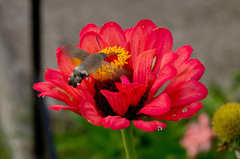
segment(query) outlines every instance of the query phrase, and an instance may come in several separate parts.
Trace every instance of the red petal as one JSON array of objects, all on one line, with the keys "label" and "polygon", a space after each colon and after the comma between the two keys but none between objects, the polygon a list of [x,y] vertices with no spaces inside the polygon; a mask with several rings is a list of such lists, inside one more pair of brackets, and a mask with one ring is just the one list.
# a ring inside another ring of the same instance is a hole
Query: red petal
[{"label": "red petal", "polygon": [[55,85],[49,82],[37,82],[39,83],[35,83],[33,86],[33,90],[34,89],[40,92],[44,92],[48,90],[49,89],[50,91],[52,87],[53,89]]},{"label": "red petal", "polygon": [[66,81],[67,76],[64,76],[61,72],[57,71],[59,70],[47,69],[47,72],[45,74],[45,80],[50,82],[56,85],[56,87],[60,88],[68,94],[76,98],[78,98],[80,94],[79,94],[77,89],[75,89],[67,84],[67,79]]},{"label": "red petal", "polygon": [[153,72],[158,72],[160,68],[162,62],[164,62],[162,58],[165,53],[169,51],[171,51],[173,43],[173,38],[171,33],[168,29],[162,28],[157,28],[150,34],[149,34],[146,40],[145,49],[145,50],[152,49],[156,49],[156,54],[157,58],[155,67],[154,68]]},{"label": "red petal", "polygon": [[94,106],[95,105],[93,105],[89,102],[85,100],[83,100],[80,105],[81,112],[83,117],[89,122],[94,125],[98,126],[102,126],[103,124],[101,122],[102,118],[103,119],[102,117],[97,111]]},{"label": "red petal", "polygon": [[134,83],[142,84],[147,85],[150,77],[151,69],[153,61],[153,59],[155,55],[155,50],[147,50],[138,56],[136,60],[134,65],[133,82]]},{"label": "red petal", "polygon": [[73,65],[71,60],[67,55],[62,49],[58,49],[57,53],[56,54],[56,55],[58,66],[63,75],[70,76],[71,74],[75,68],[75,66]]},{"label": "red petal", "polygon": [[116,113],[121,116],[124,116],[128,109],[129,105],[129,100],[127,94],[122,92],[117,92],[117,93],[105,90],[104,90],[99,91],[103,94],[108,101],[111,106]]},{"label": "red petal", "polygon": [[60,105],[52,105],[54,106],[50,106],[49,109],[53,109],[57,111],[61,110],[62,109],[72,111],[80,115],[81,115],[81,110],[79,108],[75,107],[66,106]]},{"label": "red petal", "polygon": [[169,96],[172,102],[172,107],[176,106],[185,105],[198,101],[203,99],[207,96],[208,92],[206,86],[201,83],[197,81],[188,81],[176,87],[170,92],[166,92]]},{"label": "red petal", "polygon": [[196,81],[200,79],[204,72],[205,68],[200,62],[199,60],[195,59],[191,59],[187,61],[178,68],[177,69],[177,74],[168,85],[166,89],[163,91],[166,92],[171,93],[175,91],[178,86],[185,82],[190,81]]},{"label": "red petal", "polygon": [[119,46],[124,48],[127,49],[127,42],[124,31],[122,29],[117,23],[113,22],[107,22],[101,27],[99,33],[102,37],[104,41],[108,47],[111,46],[109,47]]},{"label": "red petal", "polygon": [[157,131],[165,129],[167,125],[165,123],[158,121],[148,121],[138,120],[134,120],[133,123],[135,126],[136,127],[143,130],[144,131],[153,132],[154,130],[158,130]]},{"label": "red petal", "polygon": [[191,55],[193,50],[190,45],[186,45],[186,46],[181,47],[174,52],[179,56],[177,58],[172,64],[177,68],[180,66],[189,59]]},{"label": "red petal", "polygon": [[120,77],[122,84],[129,85],[130,83],[130,82],[126,76],[124,75]]},{"label": "red petal", "polygon": [[101,122],[102,122],[103,126],[106,128],[111,128],[113,130],[117,130],[124,129],[130,126],[130,121],[125,118],[123,118],[119,116],[108,116],[104,118],[103,118]]},{"label": "red petal", "polygon": [[171,102],[170,99],[166,93],[162,93],[164,94],[161,94],[156,97],[149,103],[142,108],[138,113],[138,114],[143,113],[141,114],[152,115],[161,115],[166,113],[170,110],[171,106]]},{"label": "red petal", "polygon": [[200,61],[196,59],[191,59],[186,62],[180,67],[179,67],[177,75],[178,75],[177,77],[178,79],[182,78],[183,81],[192,80],[199,80],[202,76],[204,72],[205,68],[204,65],[202,65]]},{"label": "red petal", "polygon": [[130,41],[131,35],[133,28],[127,28],[124,32],[128,43]]},{"label": "red petal", "polygon": [[38,94],[38,96],[48,96],[64,102],[68,105],[75,107],[79,107],[78,106],[81,100],[81,97],[80,97],[77,99],[74,98],[65,93],[64,90],[63,90],[59,88],[55,85],[49,82],[41,82],[34,84],[33,89],[35,89],[43,93]]},{"label": "red petal", "polygon": [[199,102],[194,102],[196,103],[193,103],[189,105],[177,107],[173,108],[167,113],[163,115],[159,116],[150,116],[153,118],[162,120],[175,121],[179,121],[181,119],[185,119],[189,118],[194,115],[201,109],[202,109],[203,105]]},{"label": "red petal", "polygon": [[[99,52],[100,50],[105,48],[106,46],[102,38],[98,33],[91,31],[92,32],[88,32],[82,35],[80,39],[79,46],[81,49],[89,53],[90,54]],[[98,38],[98,43],[97,41]]]},{"label": "red petal", "polygon": [[174,52],[173,51],[169,51],[165,53],[164,53],[162,57],[161,58],[161,64],[159,69],[162,69],[162,67],[170,63],[172,64],[172,62],[176,59],[178,55]]},{"label": "red petal", "polygon": [[86,90],[91,94],[89,95],[93,96],[95,95],[95,91],[94,87],[95,81],[93,77],[89,76],[88,78],[84,78],[80,84],[80,85],[77,86],[77,88],[81,87],[85,90]]},{"label": "red petal", "polygon": [[[88,88],[87,86],[85,90],[82,86],[82,85],[85,86],[84,84],[88,83],[84,79],[81,84],[76,88],[72,88],[74,87],[68,85],[67,81],[68,77],[63,75],[62,73],[57,70],[50,69],[46,69],[48,70],[45,74],[45,80],[46,80],[54,84],[55,86],[51,89],[56,89],[61,92],[64,93],[67,98],[71,98],[71,100],[73,100],[77,99],[77,101],[81,101],[83,98],[88,100],[93,101],[92,96],[93,98],[93,94],[90,94],[92,90],[91,89],[91,85],[88,85]],[[45,91],[47,90],[43,91],[41,92],[47,92]],[[79,104],[78,102],[77,104]]]},{"label": "red petal", "polygon": [[81,37],[81,36],[87,32],[93,31],[94,32],[98,33],[99,29],[98,26],[94,25],[96,24],[90,23],[88,24],[84,27],[82,29],[79,36],[79,40]]},{"label": "red petal", "polygon": [[175,68],[172,65],[168,64],[169,65],[165,65],[160,71],[158,75],[156,80],[154,82],[152,87],[150,91],[150,99],[155,95],[160,88],[161,87],[168,81],[173,78],[176,74],[177,73]]},{"label": "red petal", "polygon": [[[150,75],[151,80],[149,81],[149,85],[151,88],[153,84],[155,81],[158,74],[158,78],[159,76],[159,70],[160,70],[166,65],[168,65],[177,58],[177,54],[171,51],[164,53],[162,57],[160,58],[162,59],[161,63],[160,68],[157,69],[155,68],[160,66],[156,65],[156,60],[157,62],[156,58],[153,64],[152,63],[152,67],[151,71],[152,70],[151,74]],[[154,69],[155,71],[154,73],[153,71]]]},{"label": "red petal", "polygon": [[133,62],[133,64],[138,55],[145,51],[145,44],[147,37],[156,27],[156,26],[152,21],[148,20],[142,20],[138,22],[132,30],[130,42],[131,46],[130,50],[131,56],[132,54],[131,58]]},{"label": "red petal", "polygon": [[[136,106],[139,102],[141,98],[144,94],[148,86],[146,85],[131,83],[124,84],[127,82],[123,82],[121,83],[115,83],[116,86],[119,91],[122,92],[126,93],[129,98],[130,102],[130,103],[132,106]],[[123,79],[123,76],[120,78]]]}]

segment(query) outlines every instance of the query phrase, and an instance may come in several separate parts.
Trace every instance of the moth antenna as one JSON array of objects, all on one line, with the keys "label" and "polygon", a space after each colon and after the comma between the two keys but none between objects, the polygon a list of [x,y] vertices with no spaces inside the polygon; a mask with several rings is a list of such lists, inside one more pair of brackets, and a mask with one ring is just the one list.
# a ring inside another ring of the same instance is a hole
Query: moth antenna
[{"label": "moth antenna", "polygon": [[102,50],[102,49],[99,42],[98,37],[96,35],[96,40],[99,46],[100,50]]}]

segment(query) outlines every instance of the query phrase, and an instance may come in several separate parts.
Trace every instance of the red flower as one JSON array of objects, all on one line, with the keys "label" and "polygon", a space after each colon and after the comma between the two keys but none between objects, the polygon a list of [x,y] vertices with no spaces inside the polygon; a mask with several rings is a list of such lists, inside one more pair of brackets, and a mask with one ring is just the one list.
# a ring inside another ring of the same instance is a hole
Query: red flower
[{"label": "red flower", "polygon": [[[157,27],[151,20],[140,20],[133,28],[129,28],[124,31],[116,22],[106,22],[100,29],[94,24],[89,24],[83,28],[80,34],[80,43],[76,46],[91,54],[99,52],[110,53],[119,53],[116,55],[109,55],[106,59],[107,65],[103,65],[93,74],[89,78],[85,78],[77,88],[68,85],[68,79],[76,66],[76,61],[67,56],[63,49],[59,48],[56,53],[59,70],[47,69],[45,76],[46,82],[42,82],[34,84],[33,88],[41,92],[38,96],[49,96],[65,102],[69,106],[57,105],[52,106],[49,108],[58,111],[62,109],[70,110],[81,115],[92,124],[115,130],[123,129],[129,126],[131,120],[136,127],[146,131],[152,132],[155,130],[163,130],[167,125],[159,120],[179,121],[182,118],[188,118],[192,116],[202,108],[202,104],[196,101],[204,99],[207,95],[207,89],[202,83],[198,82],[204,71],[204,66],[196,59],[189,59],[193,49],[188,45],[180,48],[175,51],[171,51],[173,42],[172,34],[168,29]],[[154,121],[146,121],[146,118],[158,119]],[[160,88],[164,89],[158,94]]]}]

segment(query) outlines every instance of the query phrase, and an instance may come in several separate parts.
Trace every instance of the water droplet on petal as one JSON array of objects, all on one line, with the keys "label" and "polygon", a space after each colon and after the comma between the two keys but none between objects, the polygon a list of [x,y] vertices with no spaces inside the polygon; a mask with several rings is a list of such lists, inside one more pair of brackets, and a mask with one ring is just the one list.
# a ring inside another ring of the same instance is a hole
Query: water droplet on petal
[{"label": "water droplet on petal", "polygon": [[194,72],[195,70],[196,69],[191,70]]},{"label": "water droplet on petal", "polygon": [[161,126],[159,126],[158,128],[158,132],[159,131],[163,130]]},{"label": "water droplet on petal", "polygon": [[183,112],[187,112],[187,108],[185,108],[181,111]]},{"label": "water droplet on petal", "polygon": [[173,116],[176,116],[176,114],[173,114]]}]

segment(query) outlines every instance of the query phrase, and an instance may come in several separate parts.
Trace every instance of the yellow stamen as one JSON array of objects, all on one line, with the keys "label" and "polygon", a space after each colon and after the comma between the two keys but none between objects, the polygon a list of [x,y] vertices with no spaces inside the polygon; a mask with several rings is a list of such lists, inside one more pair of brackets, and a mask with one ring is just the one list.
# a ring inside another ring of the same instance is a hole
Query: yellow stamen
[{"label": "yellow stamen", "polygon": [[116,46],[112,47],[107,47],[104,49],[100,51],[106,54],[114,55],[114,53],[117,57],[117,59],[110,62],[111,63],[105,64],[104,64],[93,74],[95,78],[96,78],[103,81],[109,79],[113,79],[124,66],[126,64],[128,64],[128,62],[126,62],[127,59],[131,57],[132,56],[128,54],[129,52],[125,50],[126,49],[119,47]]}]

